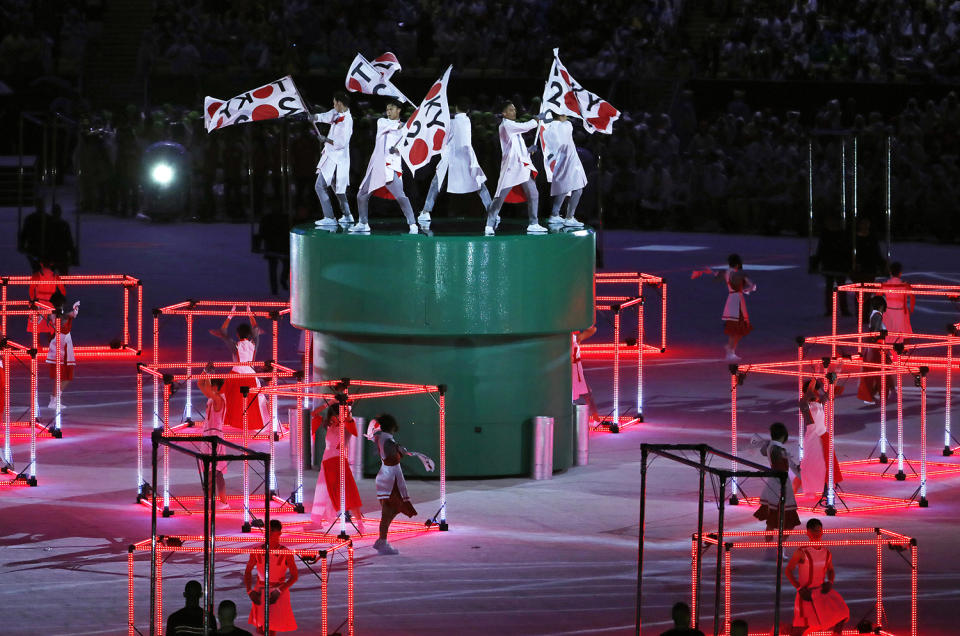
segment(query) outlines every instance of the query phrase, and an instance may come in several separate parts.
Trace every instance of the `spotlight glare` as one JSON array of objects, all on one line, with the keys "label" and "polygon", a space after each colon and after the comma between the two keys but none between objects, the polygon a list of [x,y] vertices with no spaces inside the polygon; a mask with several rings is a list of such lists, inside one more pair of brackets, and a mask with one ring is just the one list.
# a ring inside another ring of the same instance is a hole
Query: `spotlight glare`
[{"label": "spotlight glare", "polygon": [[151,179],[159,185],[164,186],[168,185],[172,182],[174,175],[174,171],[168,164],[162,163],[158,163],[151,169]]}]

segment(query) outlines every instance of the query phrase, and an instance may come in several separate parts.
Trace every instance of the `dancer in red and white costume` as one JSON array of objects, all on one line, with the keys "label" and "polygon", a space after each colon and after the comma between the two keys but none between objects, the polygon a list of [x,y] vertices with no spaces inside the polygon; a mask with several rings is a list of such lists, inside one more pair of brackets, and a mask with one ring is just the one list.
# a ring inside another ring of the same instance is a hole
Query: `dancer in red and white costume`
[{"label": "dancer in red and white costume", "polygon": [[[198,387],[207,398],[203,431],[203,436],[213,436],[224,437],[224,422],[227,409],[226,401],[222,393],[224,382],[223,378],[211,378],[206,374],[214,372],[213,363],[209,363],[198,381]],[[229,462],[225,461],[217,461],[215,468],[216,489],[220,508],[229,508],[225,485],[225,475]]]},{"label": "dancer in red and white costume", "polygon": [[[887,308],[883,315],[883,319],[887,329],[892,334],[913,333],[910,319],[910,315],[915,309],[916,298],[914,294],[898,293],[883,293]],[[902,280],[902,264],[894,261],[890,266],[890,278],[881,284],[882,289],[896,289],[903,290],[912,288],[909,284]],[[904,342],[904,337],[900,335],[891,335],[886,341],[891,343]]]},{"label": "dancer in red and white costume", "polygon": [[[58,292],[65,297],[66,290],[57,273],[46,264],[36,263],[37,268],[31,275],[31,283],[28,287],[28,298],[35,303],[40,302],[49,304],[53,294]],[[45,334],[48,339],[54,334],[54,328],[45,319],[39,319],[36,325],[38,335]],[[32,333],[35,327],[32,315],[27,321],[27,332]],[[48,344],[49,340],[41,340],[42,344]]]},{"label": "dancer in red and white costume", "polygon": [[[248,395],[245,402],[241,390],[241,386],[257,387],[261,385],[259,378],[244,378],[239,376],[244,374],[252,374],[256,372],[248,363],[254,361],[261,332],[248,305],[247,310],[251,322],[238,325],[235,332],[236,340],[230,338],[227,330],[236,310],[234,305],[219,330],[210,330],[211,334],[221,339],[231,351],[234,366],[230,370],[238,376],[229,378],[224,382],[223,393],[226,400],[227,410],[224,424],[236,428],[243,428],[243,414],[245,409],[247,416],[247,426],[249,430],[259,431],[264,427],[264,423],[270,421],[267,402],[263,395]],[[256,399],[256,407],[253,406]]]},{"label": "dancer in red and white costume", "polygon": [[[335,403],[328,406],[320,406],[312,411],[312,427],[315,432],[321,428],[325,431],[325,447],[318,476],[311,513],[311,520],[316,524],[327,522],[337,519],[340,512],[340,430],[339,404]],[[362,534],[364,530],[361,511],[362,502],[349,462],[345,457],[344,481],[346,485],[345,494],[346,509],[357,529]],[[348,412],[343,431],[345,448],[349,446],[349,439],[358,435],[354,419]]]},{"label": "dancer in red and white costume", "polygon": [[472,147],[472,133],[471,122],[468,116],[469,106],[465,100],[459,100],[455,106],[455,114],[451,121],[450,131],[445,145],[441,151],[441,158],[432,181],[422,210],[418,218],[419,223],[429,223],[435,202],[441,188],[446,180],[446,192],[458,194],[475,192],[479,195],[485,210],[490,206],[492,199],[485,185],[487,179]]},{"label": "dancer in red and white costume", "polygon": [[[586,175],[573,140],[573,126],[566,115],[556,114],[553,122],[546,125],[544,133],[544,162],[554,167],[546,172],[551,183],[552,210],[546,225],[579,228],[584,225],[574,217],[584,188],[587,183]],[[559,211],[563,203],[569,196],[566,213],[562,218]]]},{"label": "dancer in red and white costume", "polygon": [[[244,574],[244,581],[247,593],[253,603],[248,621],[257,628],[258,633],[264,634],[264,602],[270,602],[270,635],[285,631],[295,631],[297,627],[291,605],[289,588],[298,581],[298,573],[294,556],[290,554],[275,554],[273,550],[288,550],[279,542],[282,531],[282,523],[274,518],[270,523],[268,538],[271,551],[270,560],[270,583],[268,588],[265,578],[265,554],[250,554]],[[254,568],[257,572],[255,585],[252,575]]]},{"label": "dancer in red and white costume", "polygon": [[735,253],[728,256],[728,269],[720,272],[714,272],[709,268],[702,270],[695,270],[692,275],[694,279],[704,275],[713,274],[716,280],[724,282],[728,290],[728,294],[721,317],[724,323],[724,332],[728,337],[728,343],[725,347],[726,361],[737,362],[742,358],[736,355],[736,348],[740,340],[752,330],[746,305],[745,296],[756,290],[757,286],[743,273],[743,265],[741,257]]},{"label": "dancer in red and white costume", "polygon": [[400,118],[402,104],[396,100],[390,100],[386,107],[386,117],[377,119],[377,131],[374,149],[369,161],[364,178],[359,187],[357,198],[359,220],[357,224],[349,228],[350,233],[369,233],[368,210],[370,196],[383,188],[397,201],[408,225],[410,234],[415,234],[419,232],[412,206],[403,189],[401,156],[398,145],[402,138],[404,122]]},{"label": "dancer in red and white costume", "polygon": [[591,418],[600,419],[597,407],[586,379],[582,363],[580,343],[594,335],[597,330],[595,324],[584,331],[573,333],[571,347],[572,377],[572,401],[576,402],[582,398],[589,407]]},{"label": "dancer in red and white costume", "polygon": [[[888,329],[886,322],[886,316],[887,306],[886,301],[882,295],[875,295],[870,300],[871,311],[869,319],[868,333],[878,332],[882,335],[875,337],[872,341],[878,343],[886,343],[885,333]],[[857,397],[867,404],[873,404],[878,402],[882,383],[880,377],[860,377],[858,388]],[[863,357],[864,362],[880,363],[883,356],[888,364],[892,361],[888,351],[884,351],[873,347],[864,348]],[[894,376],[887,375],[886,392],[889,393],[896,385]]]},{"label": "dancer in red and white costume", "polygon": [[434,461],[422,453],[410,451],[398,444],[394,438],[399,429],[396,419],[390,414],[382,414],[370,423],[367,436],[376,442],[382,464],[376,478],[376,489],[382,512],[379,528],[379,537],[373,546],[380,554],[392,555],[399,553],[387,540],[390,523],[401,512],[409,517],[414,517],[417,513],[410,500],[400,462],[403,457],[410,455],[418,457],[428,472],[434,470]]},{"label": "dancer in red and white costume", "polygon": [[[849,610],[842,598],[833,587],[835,579],[835,573],[830,550],[826,547],[814,545],[800,548],[793,554],[785,569],[787,578],[797,590],[794,606],[794,618],[790,636],[797,636],[818,631],[830,631],[835,634],[840,634],[845,623],[849,618]],[[807,536],[811,542],[818,542],[822,539],[823,531],[822,522],[814,517],[806,523]]]},{"label": "dancer in red and white costume", "polygon": [[[828,474],[829,436],[825,422],[824,398],[819,381],[812,378],[806,382],[804,395],[799,404],[804,421],[804,453],[800,463],[800,482],[802,492],[806,494],[820,494],[824,492]],[[834,484],[843,480],[838,459],[834,452]]]},{"label": "dancer in red and white costume", "polygon": [[[762,440],[757,436],[751,443],[760,446],[760,452],[769,459],[771,470],[787,472],[792,469],[795,473],[800,472],[798,466],[791,456],[785,445],[788,439],[788,431],[783,423],[775,422],[770,427],[770,440]],[[767,476],[764,480],[764,488],[760,498],[761,505],[754,514],[755,518],[766,522],[766,530],[771,532],[778,531],[779,525],[780,479]],[[785,491],[784,520],[784,530],[788,530],[800,525],[795,495],[791,481],[787,478]]]},{"label": "dancer in red and white costume", "polygon": [[322,154],[316,168],[317,176],[315,188],[323,213],[323,218],[315,223],[320,227],[335,229],[337,224],[327,189],[333,188],[341,209],[340,224],[346,225],[354,223],[346,193],[349,183],[350,161],[350,142],[353,130],[353,119],[349,109],[350,99],[346,92],[338,91],[333,95],[333,108],[327,112],[315,115],[315,122],[330,125],[328,133],[320,138],[323,148]]},{"label": "dancer in red and white costume", "polygon": [[530,156],[531,151],[524,141],[522,134],[537,129],[539,117],[523,123],[516,122],[517,109],[512,102],[506,102],[502,109],[502,120],[499,127],[499,138],[502,152],[500,173],[496,189],[496,195],[487,209],[487,219],[484,234],[492,237],[499,222],[499,213],[502,206],[516,186],[521,186],[527,201],[529,223],[526,232],[537,234],[546,233],[547,229],[538,223],[538,208],[539,202],[536,181],[537,172]]},{"label": "dancer in red and white costume", "polygon": [[[45,319],[47,327],[53,335],[47,352],[46,361],[49,366],[49,374],[53,383],[48,408],[53,409],[57,407],[57,389],[55,381],[59,372],[61,395],[74,376],[76,361],[74,351],[74,346],[71,333],[74,320],[78,314],[80,301],[76,301],[71,311],[65,314],[61,314],[65,299],[58,289],[53,293],[49,301],[55,309],[47,315]],[[56,327],[57,314],[60,314],[60,350],[59,365],[57,364]],[[60,409],[64,408],[61,398]]]}]

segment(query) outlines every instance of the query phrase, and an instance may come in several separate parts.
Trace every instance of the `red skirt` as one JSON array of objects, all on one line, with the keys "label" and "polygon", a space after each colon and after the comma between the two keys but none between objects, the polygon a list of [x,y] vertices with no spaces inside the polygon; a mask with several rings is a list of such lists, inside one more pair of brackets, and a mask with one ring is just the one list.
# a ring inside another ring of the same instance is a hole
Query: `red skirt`
[{"label": "red skirt", "polygon": [[[334,509],[340,510],[339,457],[332,457],[322,462],[322,468],[328,493]],[[348,462],[345,466],[345,498],[347,510],[359,510],[363,504]]]},{"label": "red skirt", "polygon": [[259,431],[264,425],[257,397],[249,394],[245,401],[240,390],[240,386],[256,386],[256,379],[243,376],[239,374],[235,377],[225,378],[222,391],[227,408],[224,420],[225,425],[239,429],[243,429],[243,413],[246,408],[247,424],[247,430]]},{"label": "red skirt", "polygon": [[[777,531],[779,527],[779,507],[771,507],[762,503],[753,515],[757,519],[766,522],[766,530],[771,531]],[[802,524],[796,510],[785,510],[784,515],[784,530],[790,530]]]},{"label": "red skirt", "polygon": [[730,336],[737,336],[744,337],[752,331],[752,326],[749,321],[740,317],[737,321],[729,320],[724,321],[724,334]]}]

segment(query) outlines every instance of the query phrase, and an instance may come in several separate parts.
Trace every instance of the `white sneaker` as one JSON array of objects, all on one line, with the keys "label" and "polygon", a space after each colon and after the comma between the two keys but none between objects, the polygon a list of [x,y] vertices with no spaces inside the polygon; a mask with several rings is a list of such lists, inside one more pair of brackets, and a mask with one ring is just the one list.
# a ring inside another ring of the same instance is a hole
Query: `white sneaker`
[{"label": "white sneaker", "polygon": [[499,214],[495,217],[494,229],[498,228],[501,222],[501,218]]},{"label": "white sneaker", "polygon": [[566,227],[581,228],[585,225],[574,217],[570,217],[563,220],[563,225]]},{"label": "white sneaker", "polygon": [[[57,408],[56,399],[54,396],[51,396],[49,402],[47,406],[48,409],[55,409]],[[61,405],[61,409],[63,407],[62,403]]]},{"label": "white sneaker", "polygon": [[543,234],[548,232],[547,228],[546,228],[536,223],[528,225],[527,230],[526,230],[528,234]]},{"label": "white sneaker", "polygon": [[495,234],[495,230],[492,226],[486,225],[484,231],[484,235],[487,236],[494,236]]},{"label": "white sneaker", "polygon": [[370,227],[368,223],[357,223],[349,228],[348,231],[350,233],[370,233]]},{"label": "white sneaker", "polygon": [[218,510],[225,510],[230,509],[230,506],[228,502],[218,501],[217,505],[216,506]]},{"label": "white sneaker", "polygon": [[417,219],[420,223],[430,223],[432,219],[431,218],[431,212],[424,211],[420,213]]},{"label": "white sneaker", "polygon": [[325,217],[315,222],[315,226],[323,228],[336,228],[338,224],[336,220],[332,218],[327,218]]},{"label": "white sneaker", "polygon": [[728,349],[726,352],[726,361],[731,362],[737,362],[742,361],[740,357],[736,355],[734,351]]},{"label": "white sneaker", "polygon": [[564,225],[564,219],[558,215],[553,215],[548,218],[546,222],[548,226]]},{"label": "white sneaker", "polygon": [[354,218],[353,220],[352,214],[343,214],[339,220],[339,224],[346,226],[350,225],[354,223]]},{"label": "white sneaker", "polygon": [[418,234],[419,232],[419,228],[417,224],[409,224],[409,234]]},{"label": "white sneaker", "polygon": [[395,555],[399,552],[385,540],[379,539],[373,544],[373,548],[378,551],[381,555]]}]

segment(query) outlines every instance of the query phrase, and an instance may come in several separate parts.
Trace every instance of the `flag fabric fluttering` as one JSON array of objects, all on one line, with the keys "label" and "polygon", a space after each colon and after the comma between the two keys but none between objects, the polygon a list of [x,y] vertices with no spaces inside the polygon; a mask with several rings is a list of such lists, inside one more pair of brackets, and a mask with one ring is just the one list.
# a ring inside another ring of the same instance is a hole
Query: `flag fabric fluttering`
[{"label": "flag fabric fluttering", "polygon": [[554,49],[554,60],[544,88],[543,99],[541,108],[543,112],[550,112],[580,118],[586,131],[590,133],[598,132],[612,134],[613,124],[620,116],[620,111],[597,95],[583,88],[569,73],[560,60],[558,53],[558,49]]},{"label": "flag fabric fluttering", "polygon": [[407,102],[411,101],[391,83],[389,79],[393,74],[401,68],[395,57],[392,53],[387,53],[379,57],[377,64],[371,63],[363,55],[358,53],[350,64],[345,81],[345,85],[348,91],[394,98]]},{"label": "flag fabric fluttering", "polygon": [[445,144],[450,127],[450,115],[447,94],[448,81],[452,66],[449,66],[439,80],[431,87],[421,103],[408,120],[404,128],[404,138],[401,154],[413,173],[429,162],[432,157],[440,153]]},{"label": "flag fabric fluttering", "polygon": [[281,118],[301,113],[306,113],[307,109],[292,79],[289,75],[226,100],[206,96],[204,106],[204,120],[205,128],[208,133],[226,126],[243,123]]}]

